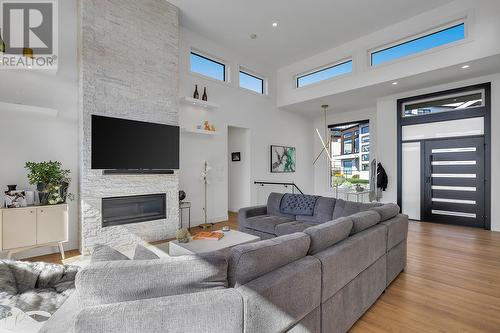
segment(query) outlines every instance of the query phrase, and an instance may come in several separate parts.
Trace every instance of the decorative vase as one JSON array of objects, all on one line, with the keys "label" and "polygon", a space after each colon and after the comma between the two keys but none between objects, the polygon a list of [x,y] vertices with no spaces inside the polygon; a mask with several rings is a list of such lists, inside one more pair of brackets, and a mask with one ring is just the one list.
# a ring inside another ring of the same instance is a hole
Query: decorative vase
[{"label": "decorative vase", "polygon": [[202,100],[204,101],[208,101],[207,90],[207,89],[208,88],[204,87],[204,91],[202,96]]},{"label": "decorative vase", "polygon": [[7,185],[8,190],[9,191],[7,192],[16,191],[17,185]]},{"label": "decorative vase", "polygon": [[199,99],[199,94],[197,84],[195,86],[195,90],[193,96],[194,99]]},{"label": "decorative vase", "polygon": [[69,183],[67,182],[62,182],[59,188],[59,195],[61,199],[61,203],[66,203],[67,198],[68,194]]},{"label": "decorative vase", "polygon": [[37,184],[37,188],[39,199],[39,203],[42,205],[46,205],[48,204],[48,200],[49,194],[47,191],[47,184],[43,183],[39,183]]},{"label": "decorative vase", "polygon": [[185,191],[181,190],[179,192],[179,201],[183,201],[186,197],[186,195]]}]

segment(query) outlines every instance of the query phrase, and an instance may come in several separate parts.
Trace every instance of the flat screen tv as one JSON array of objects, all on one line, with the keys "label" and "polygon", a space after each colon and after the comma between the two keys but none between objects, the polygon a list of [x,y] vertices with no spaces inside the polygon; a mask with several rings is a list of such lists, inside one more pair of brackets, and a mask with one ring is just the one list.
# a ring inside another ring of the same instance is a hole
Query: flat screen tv
[{"label": "flat screen tv", "polygon": [[179,169],[179,127],[161,124],[136,121],[92,115],[91,124],[91,168],[107,170],[170,170]]}]

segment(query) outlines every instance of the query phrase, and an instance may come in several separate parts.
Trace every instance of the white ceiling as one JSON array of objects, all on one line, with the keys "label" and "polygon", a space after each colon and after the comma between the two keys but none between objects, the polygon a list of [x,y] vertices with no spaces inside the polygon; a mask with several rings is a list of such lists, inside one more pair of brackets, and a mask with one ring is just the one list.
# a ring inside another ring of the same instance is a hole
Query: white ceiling
[{"label": "white ceiling", "polygon": [[[349,41],[447,3],[453,0],[292,0],[167,0],[180,8],[181,25],[219,44],[273,68],[277,68],[337,46]],[[259,37],[253,41],[249,36],[254,32]],[[277,28],[272,27],[273,21],[279,24]]]}]

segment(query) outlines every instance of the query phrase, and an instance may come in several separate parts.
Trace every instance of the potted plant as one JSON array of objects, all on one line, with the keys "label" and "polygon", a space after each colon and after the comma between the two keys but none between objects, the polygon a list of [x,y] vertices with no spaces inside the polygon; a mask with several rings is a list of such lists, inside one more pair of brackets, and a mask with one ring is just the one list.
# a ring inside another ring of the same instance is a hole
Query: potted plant
[{"label": "potted plant", "polygon": [[54,161],[45,162],[27,162],[25,167],[28,171],[28,180],[31,185],[36,185],[39,193],[40,204],[56,204],[65,202],[68,196],[71,200],[72,195],[67,193],[70,181],[70,170],[62,169],[62,162]]}]

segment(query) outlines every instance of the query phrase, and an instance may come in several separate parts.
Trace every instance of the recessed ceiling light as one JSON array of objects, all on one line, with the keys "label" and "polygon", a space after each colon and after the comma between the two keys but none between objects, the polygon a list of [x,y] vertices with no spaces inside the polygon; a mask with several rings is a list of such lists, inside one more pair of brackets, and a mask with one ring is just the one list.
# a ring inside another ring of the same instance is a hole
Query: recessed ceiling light
[{"label": "recessed ceiling light", "polygon": [[253,39],[257,39],[257,34],[253,33],[251,35],[250,33],[250,38]]},{"label": "recessed ceiling light", "polygon": [[398,85],[399,82],[398,81],[394,81],[393,83],[392,81],[392,85]]},{"label": "recessed ceiling light", "polygon": [[464,65],[460,68],[465,69],[466,69],[470,67],[470,65]]},{"label": "recessed ceiling light", "polygon": [[273,27],[277,27],[278,25],[278,23],[277,22],[273,22],[272,25]]}]

